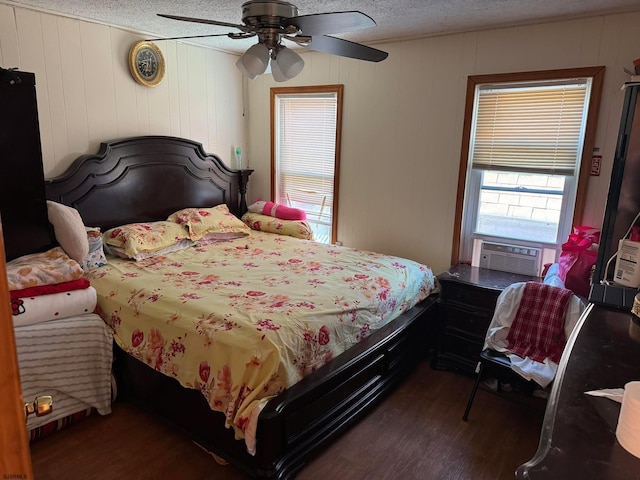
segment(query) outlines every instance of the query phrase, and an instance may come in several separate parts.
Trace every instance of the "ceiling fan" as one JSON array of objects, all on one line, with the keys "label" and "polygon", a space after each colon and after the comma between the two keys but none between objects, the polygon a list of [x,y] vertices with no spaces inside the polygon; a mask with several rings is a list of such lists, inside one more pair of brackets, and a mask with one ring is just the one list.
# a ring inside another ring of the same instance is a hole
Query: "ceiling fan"
[{"label": "ceiling fan", "polygon": [[327,35],[344,33],[371,27],[376,25],[373,19],[358,11],[333,12],[305,15],[299,15],[296,5],[280,0],[249,0],[242,4],[242,24],[234,24],[220,21],[163,14],[157,15],[170,19],[229,27],[241,31],[232,33],[182,37],[164,38],[168,40],[217,36],[227,36],[233,39],[244,39],[257,36],[259,42],[247,50],[235,64],[250,80],[265,72],[270,62],[274,80],[281,82],[293,78],[301,72],[305,64],[300,56],[292,50],[285,47],[283,39],[312,50],[335,55],[375,62],[383,60],[388,56],[386,52],[360,44]]}]

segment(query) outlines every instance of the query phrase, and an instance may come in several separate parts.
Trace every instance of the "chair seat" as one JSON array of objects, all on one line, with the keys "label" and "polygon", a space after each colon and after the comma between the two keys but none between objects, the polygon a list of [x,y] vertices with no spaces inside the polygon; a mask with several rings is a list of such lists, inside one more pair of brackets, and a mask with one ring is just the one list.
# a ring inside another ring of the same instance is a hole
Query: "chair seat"
[{"label": "chair seat", "polygon": [[463,420],[467,421],[470,409],[480,383],[483,379],[494,375],[498,381],[498,391],[500,391],[500,382],[504,381],[508,382],[515,387],[517,391],[528,394],[531,394],[537,385],[533,380],[524,380],[518,373],[511,369],[511,361],[506,355],[490,348],[486,348],[480,353],[476,379],[463,416]]},{"label": "chair seat", "polygon": [[480,355],[481,358],[487,361],[495,363],[501,366],[510,368],[511,364],[510,359],[504,354],[493,349],[487,348],[482,351]]},{"label": "chair seat", "polygon": [[[521,353],[520,344],[530,335],[537,349],[545,350],[551,346],[546,344],[547,337],[555,338],[557,334],[563,333],[568,337],[573,327],[567,328],[566,324],[568,312],[570,311],[573,326],[583,309],[579,299],[569,291],[557,286],[534,282],[516,282],[505,288],[498,297],[494,314],[485,336],[485,344],[491,347],[500,347],[507,338],[512,351]],[[501,383],[509,383],[515,391],[531,394],[540,386],[533,380],[529,380],[525,377],[535,378],[546,385],[553,380],[553,374],[549,377],[549,371],[538,371],[524,362],[516,370],[507,356],[491,348],[487,348],[480,352],[476,369],[476,379],[462,419],[466,421],[477,390],[482,380],[491,377],[496,378],[499,392]],[[510,338],[511,328],[515,322],[517,327],[514,338]]]}]

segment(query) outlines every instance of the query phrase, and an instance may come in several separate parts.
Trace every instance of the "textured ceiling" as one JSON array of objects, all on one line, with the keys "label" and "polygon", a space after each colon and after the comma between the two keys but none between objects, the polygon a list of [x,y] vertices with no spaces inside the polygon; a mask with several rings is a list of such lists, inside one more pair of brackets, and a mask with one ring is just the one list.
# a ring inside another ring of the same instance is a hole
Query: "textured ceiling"
[{"label": "textured ceiling", "polygon": [[[329,12],[358,10],[372,17],[378,25],[361,31],[336,36],[353,41],[370,45],[385,41],[411,38],[512,25],[529,24],[561,19],[578,18],[600,14],[640,10],[640,0],[358,0],[354,1],[338,0],[299,0],[293,2],[298,8],[300,15]],[[146,38],[212,34],[218,34],[236,30],[218,26],[189,23],[158,17],[156,13],[211,19],[237,24],[241,24],[241,7],[243,0],[15,0],[0,0],[1,3],[35,8],[39,10],[59,13],[82,19],[118,26],[141,33]],[[239,54],[254,43],[256,39],[233,40],[226,37],[215,37],[188,41]]]}]

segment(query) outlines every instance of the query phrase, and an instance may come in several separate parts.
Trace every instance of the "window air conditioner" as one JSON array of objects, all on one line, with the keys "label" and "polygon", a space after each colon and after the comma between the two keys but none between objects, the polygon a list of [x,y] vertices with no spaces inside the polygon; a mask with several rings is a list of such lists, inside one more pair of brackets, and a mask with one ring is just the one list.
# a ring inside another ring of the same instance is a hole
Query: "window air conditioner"
[{"label": "window air conditioner", "polygon": [[541,249],[526,246],[512,245],[483,241],[481,248],[479,262],[479,267],[490,269],[531,276],[539,276],[541,263]]}]

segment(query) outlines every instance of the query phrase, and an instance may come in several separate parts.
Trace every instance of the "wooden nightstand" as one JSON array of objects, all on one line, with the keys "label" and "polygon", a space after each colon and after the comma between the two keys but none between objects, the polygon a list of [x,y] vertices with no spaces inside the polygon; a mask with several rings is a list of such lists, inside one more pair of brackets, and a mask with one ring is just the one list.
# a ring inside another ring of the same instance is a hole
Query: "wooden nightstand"
[{"label": "wooden nightstand", "polygon": [[504,288],[513,283],[531,281],[542,281],[541,277],[534,277],[469,266],[464,264],[458,264],[437,277],[440,284],[438,342],[432,364],[434,368],[444,370],[455,370],[469,374],[474,374],[487,330],[493,316],[497,298]]}]

